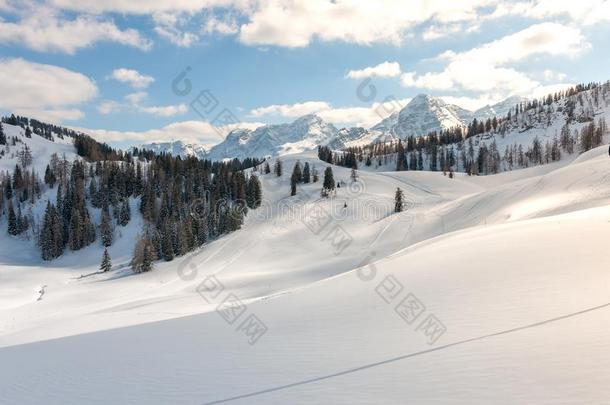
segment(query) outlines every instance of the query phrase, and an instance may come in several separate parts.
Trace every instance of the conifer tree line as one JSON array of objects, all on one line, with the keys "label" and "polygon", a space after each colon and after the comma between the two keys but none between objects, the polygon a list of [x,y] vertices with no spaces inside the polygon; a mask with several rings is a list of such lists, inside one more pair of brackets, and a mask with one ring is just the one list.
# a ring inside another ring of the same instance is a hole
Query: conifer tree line
[{"label": "conifer tree line", "polygon": [[[366,166],[391,166],[396,171],[413,170],[425,170],[449,172],[460,171],[473,175],[489,174],[553,162],[561,159],[562,154],[580,153],[601,145],[608,130],[604,117],[596,118],[594,110],[610,102],[610,83],[580,85],[564,91],[549,95],[539,100],[534,100],[518,104],[504,117],[493,117],[484,122],[475,120],[466,128],[457,127],[421,136],[412,136],[394,141],[347,148],[336,153],[325,147],[318,148],[318,155],[321,160],[347,167],[353,167],[360,163]],[[509,144],[500,149],[495,137],[503,138],[508,131],[524,131],[535,127],[545,128],[550,125],[552,114],[563,114],[566,123],[554,136],[542,139],[536,136],[529,144]]]},{"label": "conifer tree line", "polygon": [[361,163],[362,161],[357,154],[359,148],[349,148],[343,151],[338,152],[334,152],[327,146],[318,146],[318,158],[323,161],[332,164],[353,169],[358,169],[358,159]]},{"label": "conifer tree line", "polygon": [[[72,137],[78,154],[84,158],[71,161],[53,154],[45,169],[43,181],[33,170],[28,169],[28,159],[21,160],[12,173],[0,173],[0,215],[6,211],[8,232],[15,236],[29,229],[34,229],[43,260],[51,260],[60,256],[67,250],[77,251],[96,242],[108,249],[114,242],[117,228],[127,226],[133,216],[132,208],[139,210],[145,221],[145,228],[134,252],[133,267],[137,272],[150,270],[153,261],[159,259],[170,260],[191,250],[210,240],[240,228],[248,209],[256,209],[262,202],[262,186],[256,175],[260,161],[256,159],[233,160],[226,162],[214,162],[193,157],[184,158],[137,149],[127,153],[100,143],[85,135],[59,130],[61,134]],[[56,190],[55,197],[47,202],[40,223],[34,223],[34,217],[22,214],[22,207],[39,199],[45,190]],[[31,125],[36,121],[11,115],[5,122],[18,125]],[[50,128],[53,134],[58,127],[43,125],[34,128]],[[249,168],[254,168],[248,176],[244,170]]]}]

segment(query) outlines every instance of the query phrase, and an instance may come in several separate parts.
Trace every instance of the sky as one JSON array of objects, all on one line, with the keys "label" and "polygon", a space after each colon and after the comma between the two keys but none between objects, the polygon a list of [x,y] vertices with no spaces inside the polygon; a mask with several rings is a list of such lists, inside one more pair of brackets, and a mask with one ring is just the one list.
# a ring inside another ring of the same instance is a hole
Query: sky
[{"label": "sky", "polygon": [[498,0],[413,1],[303,0],[48,0],[0,0],[0,110],[85,130],[98,139],[119,147],[157,141],[180,140],[210,145],[220,142],[234,127],[253,128],[264,124],[290,122],[305,114],[315,113],[337,126],[371,126],[403,106],[418,93],[430,94],[471,110],[514,96],[538,97],[577,83],[609,80],[610,50],[610,1],[594,0],[567,1],[561,0],[502,1]]}]

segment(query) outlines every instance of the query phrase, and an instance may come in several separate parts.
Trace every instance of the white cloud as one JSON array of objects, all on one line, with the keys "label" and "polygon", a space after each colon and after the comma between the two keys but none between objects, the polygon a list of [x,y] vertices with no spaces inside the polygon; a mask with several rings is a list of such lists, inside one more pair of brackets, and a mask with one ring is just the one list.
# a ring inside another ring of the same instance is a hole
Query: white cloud
[{"label": "white cloud", "polygon": [[105,115],[111,114],[112,113],[116,113],[122,110],[124,106],[122,104],[115,101],[107,100],[105,100],[98,105],[97,110],[100,114]]},{"label": "white cloud", "polygon": [[566,73],[556,72],[550,69],[545,69],[543,72],[543,76],[544,80],[548,82],[551,81],[560,81],[560,82],[566,79],[567,77]]},{"label": "white cloud", "polygon": [[170,41],[172,43],[181,47],[189,47],[199,39],[198,35],[185,29],[184,26],[188,23],[189,17],[187,14],[181,13],[176,13],[161,12],[153,14],[153,18],[155,23],[154,31],[159,35]]},{"label": "white cloud", "polygon": [[309,114],[316,113],[321,111],[330,109],[330,105],[328,103],[320,101],[308,101],[308,102],[292,104],[273,105],[257,108],[250,111],[249,115],[256,118],[271,115],[275,115],[285,117],[294,118]]},{"label": "white cloud", "polygon": [[372,67],[368,67],[360,70],[350,70],[347,75],[348,78],[356,79],[360,79],[370,77],[396,77],[400,75],[401,71],[400,66],[398,62],[387,62],[387,61]]},{"label": "white cloud", "polygon": [[453,35],[476,32],[480,29],[479,25],[475,23],[464,24],[462,23],[457,23],[455,24],[431,25],[425,29],[422,35],[423,40],[429,41],[438,39]]},{"label": "white cloud", "polygon": [[98,89],[93,81],[80,73],[51,65],[34,63],[19,58],[17,59],[0,59],[0,107],[15,113],[48,119],[55,121],[79,119],[84,115],[77,107],[97,96]]},{"label": "white cloud", "polygon": [[119,29],[112,20],[101,17],[85,15],[79,15],[72,19],[67,19],[63,17],[56,11],[47,7],[41,7],[20,9],[20,15],[18,21],[14,22],[0,20],[0,42],[7,43],[17,43],[38,51],[53,51],[74,54],[78,49],[89,47],[98,42],[114,42],[146,50],[152,48],[152,42],[142,37],[136,29]]},{"label": "white cloud", "polygon": [[238,128],[254,129],[259,126],[264,125],[259,123],[242,123],[225,127],[216,127],[207,122],[190,120],[173,123],[158,129],[153,129],[145,131],[117,131],[93,129],[79,129],[86,133],[103,142],[127,144],[135,145],[143,143],[179,140],[189,143],[198,143],[210,147],[222,141],[231,130]]},{"label": "white cloud", "polygon": [[168,117],[172,116],[186,113],[188,111],[188,107],[184,104],[177,104],[179,105],[156,106],[138,106],[139,111],[149,114],[157,116]]},{"label": "white cloud", "polygon": [[120,68],[114,70],[108,78],[113,79],[122,83],[128,83],[131,87],[136,88],[145,88],[149,86],[155,79],[151,76],[141,74],[137,70],[124,68]]},{"label": "white cloud", "polygon": [[606,0],[581,0],[577,2],[566,0],[538,0],[531,2],[522,2],[508,3],[500,5],[492,17],[499,17],[509,15],[517,15],[531,18],[542,19],[552,17],[563,17],[580,24],[589,25],[606,21],[610,21],[610,2]]},{"label": "white cloud", "polygon": [[236,20],[233,16],[226,16],[223,18],[219,18],[213,15],[211,15],[205,19],[202,29],[202,32],[209,34],[213,34],[228,35],[235,34],[239,32],[239,27]]},{"label": "white cloud", "polygon": [[119,102],[111,100],[104,100],[97,108],[98,112],[103,115],[122,112],[138,112],[163,117],[168,117],[183,114],[188,111],[188,106],[183,103],[175,105],[157,106],[149,106],[141,104],[149,97],[146,92],[141,91],[128,94],[124,97],[126,102]]},{"label": "white cloud", "polygon": [[314,38],[323,41],[340,41],[368,45],[375,43],[387,43],[400,44],[409,29],[429,20],[445,23],[474,20],[482,7],[494,2],[489,0],[457,0],[449,2],[440,0],[418,0],[407,3],[397,0],[360,1],[342,0],[310,0],[301,2],[286,0],[269,0],[260,2],[254,12],[249,14],[249,21],[241,26],[240,38],[243,43],[257,45],[273,45],[289,47],[303,47],[309,45]]},{"label": "white cloud", "polygon": [[134,105],[138,105],[148,97],[148,94],[143,91],[139,91],[141,92],[136,92],[128,94],[125,96],[125,100],[131,104]]},{"label": "white cloud", "polygon": [[[583,0],[576,3],[570,0],[456,0],[449,2],[445,0],[380,0],[374,1],[352,0],[149,0],[49,0],[48,4],[58,9],[94,14],[112,13],[146,15],[168,14],[181,17],[172,24],[159,22],[155,16],[155,32],[178,46],[189,46],[200,39],[200,34],[217,33],[223,35],[239,33],[240,41],[251,46],[270,45],[289,47],[304,47],[315,41],[339,41],[364,45],[379,43],[401,44],[421,27],[423,40],[432,40],[457,34],[477,31],[479,23],[514,15],[535,19],[550,19],[567,21],[585,25],[610,21],[610,0]],[[193,29],[191,24],[203,16],[205,20],[201,29]],[[225,12],[225,19],[213,17],[217,11]]]},{"label": "white cloud", "polygon": [[578,28],[571,27],[555,23],[540,23],[518,32],[462,53],[446,52],[438,56],[437,60],[441,61],[446,60],[447,64],[443,71],[435,73],[429,72],[418,76],[412,72],[403,74],[401,78],[403,86],[423,88],[434,90],[457,90],[461,89],[478,92],[490,92],[497,93],[491,97],[510,94],[521,94],[529,92],[540,84],[526,75],[507,65],[524,60],[536,55],[565,56],[572,57],[590,47]]},{"label": "white cloud", "polygon": [[96,0],[51,0],[51,3],[58,7],[71,10],[92,13],[114,12],[128,14],[151,14],[157,12],[185,12],[194,13],[208,8],[217,7],[235,7],[246,6],[249,1],[245,0],[148,0],[144,1],[140,0],[106,0],[102,1]]}]

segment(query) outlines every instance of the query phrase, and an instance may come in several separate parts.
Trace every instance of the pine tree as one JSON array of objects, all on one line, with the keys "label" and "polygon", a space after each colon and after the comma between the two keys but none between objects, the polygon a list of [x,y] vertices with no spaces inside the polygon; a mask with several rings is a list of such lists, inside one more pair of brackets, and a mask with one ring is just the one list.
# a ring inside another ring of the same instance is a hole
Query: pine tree
[{"label": "pine tree", "polygon": [[322,192],[322,196],[328,196],[328,194],[334,190],[335,190],[335,183],[332,168],[329,166],[325,169],[324,176]]},{"label": "pine tree", "polygon": [[55,206],[48,201],[46,208],[41,231],[39,238],[39,243],[43,260],[51,260],[60,256],[63,252],[65,245],[63,233],[63,227],[62,218]]},{"label": "pine tree", "polygon": [[260,181],[256,175],[251,175],[248,182],[246,189],[246,201],[248,208],[254,209],[259,207],[262,201],[261,200],[262,196],[261,187]]},{"label": "pine tree", "polygon": [[0,123],[0,145],[6,145],[7,143],[7,139],[3,128],[2,123]]},{"label": "pine tree", "polygon": [[397,188],[395,194],[395,206],[394,210],[396,213],[404,211],[403,210],[404,206],[403,197],[404,199],[403,191],[399,188]]},{"label": "pine tree", "polygon": [[140,238],[137,242],[134,249],[134,254],[131,263],[132,270],[136,273],[146,272],[152,270],[153,265],[153,261],[156,260],[156,255],[154,247],[151,239],[149,235]]},{"label": "pine tree", "polygon": [[73,207],[70,219],[68,230],[68,241],[70,249],[75,251],[80,249],[83,247],[84,233],[82,222],[79,211]]},{"label": "pine tree", "polygon": [[105,272],[107,272],[111,270],[112,266],[111,259],[107,249],[106,247],[104,250],[102,261],[100,265],[100,271]]},{"label": "pine tree", "polygon": [[264,174],[269,174],[271,172],[270,167],[268,162],[266,160],[264,167]]},{"label": "pine tree", "polygon": [[49,185],[49,187],[53,188],[56,181],[56,178],[54,174],[49,165],[47,165],[45,170],[45,174],[44,179],[45,184]]},{"label": "pine tree", "polygon": [[310,168],[310,166],[308,162],[305,162],[302,175],[302,179],[303,183],[310,183],[311,179]]},{"label": "pine tree", "polygon": [[297,184],[301,182],[302,178],[302,174],[299,161],[297,161],[293,169],[293,171],[291,177],[291,196],[297,195],[296,194],[297,188]]},{"label": "pine tree", "polygon": [[10,200],[13,196],[13,190],[12,185],[10,180],[9,180],[4,183],[6,183],[5,188],[5,194],[6,198]]},{"label": "pine tree", "polygon": [[151,243],[149,242],[145,244],[143,254],[143,259],[141,268],[141,272],[147,272],[153,269],[153,262],[155,259],[155,254],[154,249]]},{"label": "pine tree", "polygon": [[12,200],[9,200],[8,209],[8,232],[9,234],[14,236],[19,234],[18,224],[17,223],[17,219],[13,206]]},{"label": "pine tree", "polygon": [[113,232],[111,220],[108,205],[104,205],[102,209],[101,221],[100,228],[100,232],[103,246],[108,247],[112,245],[113,239]]},{"label": "pine tree", "polygon": [[278,178],[282,176],[282,163],[279,158],[276,161],[274,169],[274,172]]},{"label": "pine tree", "polygon": [[172,261],[174,258],[174,247],[173,243],[172,232],[169,230],[173,228],[167,221],[162,230],[162,256],[165,261]]},{"label": "pine tree", "polygon": [[26,231],[28,227],[28,223],[27,218],[23,216],[20,205],[18,205],[17,220],[17,234],[20,234]]},{"label": "pine tree", "polygon": [[129,222],[131,218],[131,212],[128,199],[125,199],[122,203],[121,205],[119,217],[119,224],[122,226],[126,226]]}]

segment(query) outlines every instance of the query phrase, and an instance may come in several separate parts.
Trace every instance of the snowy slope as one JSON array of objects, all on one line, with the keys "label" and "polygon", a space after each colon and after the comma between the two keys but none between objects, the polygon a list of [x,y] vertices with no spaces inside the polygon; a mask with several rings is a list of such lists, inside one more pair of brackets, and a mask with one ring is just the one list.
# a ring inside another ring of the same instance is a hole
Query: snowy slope
[{"label": "snowy slope", "polygon": [[[55,135],[54,142],[32,133],[31,138],[26,138],[24,128],[3,123],[2,125],[6,136],[9,138],[9,145],[0,145],[0,150],[5,150],[5,155],[0,157],[0,171],[13,171],[18,161],[18,154],[26,144],[30,148],[32,155],[32,167],[39,175],[43,176],[46,166],[49,162],[52,154],[56,153],[60,158],[65,155],[68,160],[72,161],[77,155],[73,143],[73,139],[69,137],[60,138]],[[14,147],[10,141],[11,137],[15,137],[19,140]]]},{"label": "snowy slope", "polygon": [[[334,166],[335,180],[345,180],[335,200],[319,199],[320,183],[301,186],[296,197],[288,197],[290,169],[297,159],[315,164],[321,172],[326,165],[309,152],[284,157],[284,176],[261,175],[266,200],[262,207],[249,213],[243,229],[217,241],[183,259],[157,265],[153,272],[136,276],[120,271],[78,279],[79,275],[97,270],[99,258],[85,252],[50,267],[33,259],[24,266],[5,249],[0,250],[0,277],[10,293],[0,299],[0,403],[207,403],[247,395],[230,403],[454,403],[458,404],[517,403],[606,403],[610,358],[609,258],[606,245],[610,232],[610,170],[606,147],[599,147],[576,159],[492,176],[448,178],[437,172],[360,172],[360,182],[349,187],[349,170]],[[229,325],[214,309],[231,292],[247,306],[243,317]],[[404,321],[394,309],[411,292],[426,308],[412,324]],[[269,329],[253,346],[238,326],[249,314],[255,314]],[[429,315],[435,315],[447,329],[433,345],[418,326]],[[206,302],[195,289],[211,274],[225,286],[222,294]],[[406,192],[409,210],[393,215],[393,192],[398,185]],[[338,252],[328,232],[341,227],[353,241]],[[311,209],[329,213],[327,225],[320,230],[307,218]],[[120,244],[112,255],[123,261]],[[42,299],[38,301],[40,286],[47,285]],[[2,234],[0,244],[10,240]]]}]

